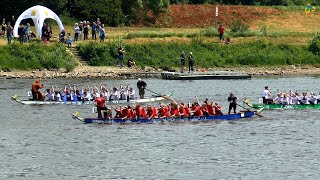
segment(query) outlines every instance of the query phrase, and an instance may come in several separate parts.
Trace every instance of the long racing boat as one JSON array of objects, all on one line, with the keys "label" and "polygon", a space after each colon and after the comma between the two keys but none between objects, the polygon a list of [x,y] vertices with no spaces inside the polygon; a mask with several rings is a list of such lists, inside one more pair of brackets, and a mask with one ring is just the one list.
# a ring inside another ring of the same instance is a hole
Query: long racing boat
[{"label": "long racing boat", "polygon": [[[59,104],[76,105],[83,105],[94,104],[94,101],[38,101],[26,99],[24,100],[19,99],[19,96],[15,95],[11,97],[11,100],[26,105],[55,105]],[[106,101],[106,105],[128,104],[138,104],[151,103],[153,102],[166,101],[171,95],[172,97],[172,93],[169,94],[164,96],[155,96],[149,97],[142,99],[130,99],[129,101],[125,100],[118,100]]]},{"label": "long racing boat", "polygon": [[[212,116],[199,116],[180,118],[182,117],[170,118],[154,118],[150,119],[146,118],[125,119],[119,118],[113,118],[109,119],[105,118],[83,118],[79,117],[79,113],[72,114],[72,118],[80,121],[86,123],[95,123],[116,124],[125,124],[146,123],[166,123],[177,122],[175,123],[182,122],[200,122],[217,121],[221,121],[226,120],[224,121],[240,119],[249,118],[253,116],[258,112],[256,111],[241,111],[241,112],[233,114],[218,115]],[[260,109],[261,112],[264,109]]]},{"label": "long racing boat", "polygon": [[309,104],[299,104],[295,105],[291,104],[287,105],[277,104],[248,104],[248,106],[253,108],[256,109],[262,109],[260,108],[269,109],[279,110],[292,109],[320,109],[320,104],[313,104],[315,105]]}]

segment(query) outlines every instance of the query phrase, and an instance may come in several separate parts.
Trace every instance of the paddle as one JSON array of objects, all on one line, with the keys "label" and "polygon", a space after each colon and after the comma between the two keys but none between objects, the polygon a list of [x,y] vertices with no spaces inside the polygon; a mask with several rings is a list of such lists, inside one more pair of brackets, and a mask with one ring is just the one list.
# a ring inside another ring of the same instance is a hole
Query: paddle
[{"label": "paddle", "polygon": [[147,90],[155,94],[164,98],[165,99],[176,103],[174,100],[164,95],[162,95],[153,91],[149,89],[145,88]]},{"label": "paddle", "polygon": [[[249,111],[251,110],[247,108],[237,103],[235,104],[247,110],[248,111]],[[256,111],[253,113],[259,117],[264,117]]]}]

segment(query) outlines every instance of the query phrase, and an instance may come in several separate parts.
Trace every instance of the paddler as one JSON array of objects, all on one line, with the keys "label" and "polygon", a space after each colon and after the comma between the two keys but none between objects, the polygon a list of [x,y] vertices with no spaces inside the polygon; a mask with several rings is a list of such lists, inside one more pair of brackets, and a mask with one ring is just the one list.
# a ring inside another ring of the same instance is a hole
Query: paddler
[{"label": "paddler", "polygon": [[157,112],[155,108],[155,107],[152,106],[152,107],[149,105],[148,104],[146,111],[147,111],[147,115],[148,119],[152,119],[157,117]]},{"label": "paddler", "polygon": [[196,102],[194,103],[193,104],[191,108],[191,112],[193,112],[193,115],[191,116],[202,116],[203,114],[203,112],[202,112],[200,107],[198,103]]},{"label": "paddler", "polygon": [[32,85],[32,90],[31,88],[32,94],[32,98],[33,96],[32,100],[44,100],[42,93],[38,90],[41,89],[45,86],[42,84],[40,86],[40,80],[35,80],[37,81],[33,84]]},{"label": "paddler", "polygon": [[223,115],[222,110],[221,112],[222,108],[221,105],[219,105],[216,101],[214,104],[214,109],[215,115]]},{"label": "paddler", "polygon": [[105,99],[102,94],[100,97],[96,97],[95,100],[96,105],[98,113],[98,118],[102,118],[102,114],[101,111],[103,110],[107,110],[107,109],[105,105]]}]

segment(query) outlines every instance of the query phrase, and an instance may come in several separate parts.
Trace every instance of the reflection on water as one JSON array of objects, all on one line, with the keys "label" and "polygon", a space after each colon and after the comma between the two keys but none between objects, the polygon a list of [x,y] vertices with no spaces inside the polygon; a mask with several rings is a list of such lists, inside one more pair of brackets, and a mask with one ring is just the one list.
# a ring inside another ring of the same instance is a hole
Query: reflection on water
[{"label": "reflection on water", "polygon": [[[236,179],[240,178],[249,179],[319,179],[319,154],[320,136],[318,116],[319,110],[289,111],[262,111],[264,117],[230,122],[221,122],[154,125],[150,124],[126,125],[106,125],[84,124],[71,119],[71,114],[77,111],[83,116],[96,116],[91,111],[91,106],[27,106],[12,102],[9,97],[15,94],[26,95],[34,80],[0,80],[0,143],[0,178],[7,179],[117,179],[125,178],[130,179]],[[241,100],[248,97],[255,101],[260,97],[264,86],[268,85],[274,93],[279,90],[320,91],[319,79],[315,77],[294,77],[276,78],[254,78],[250,80],[235,80],[173,81],[154,79],[144,79],[148,84],[148,88],[163,95],[174,91],[172,98],[179,101],[186,102],[195,100],[195,94],[201,102],[206,98],[222,103],[225,112],[227,108],[227,97],[231,91]],[[54,79],[52,80],[43,80],[44,84],[52,83],[57,84],[78,84],[83,85],[87,82],[98,85],[104,83],[110,86],[122,84],[129,84],[136,89],[136,80],[106,80],[68,79]]]}]

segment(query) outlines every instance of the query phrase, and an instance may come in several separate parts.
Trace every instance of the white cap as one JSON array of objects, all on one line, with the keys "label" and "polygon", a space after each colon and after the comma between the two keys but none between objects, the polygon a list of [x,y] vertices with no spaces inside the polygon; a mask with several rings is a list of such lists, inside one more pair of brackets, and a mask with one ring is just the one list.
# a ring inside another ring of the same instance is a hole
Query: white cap
[{"label": "white cap", "polygon": [[141,78],[138,78],[138,81],[141,81]]}]

